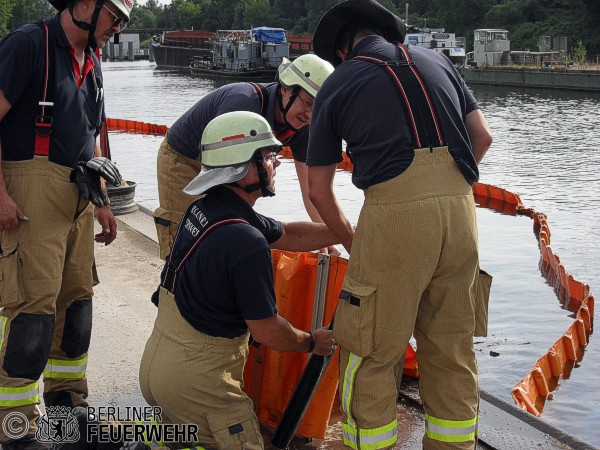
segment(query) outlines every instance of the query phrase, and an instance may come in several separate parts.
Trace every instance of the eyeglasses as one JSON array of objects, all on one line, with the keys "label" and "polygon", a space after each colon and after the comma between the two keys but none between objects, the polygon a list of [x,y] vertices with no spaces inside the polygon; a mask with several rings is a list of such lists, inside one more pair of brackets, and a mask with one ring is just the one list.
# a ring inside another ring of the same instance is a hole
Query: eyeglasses
[{"label": "eyeglasses", "polygon": [[263,161],[268,162],[274,162],[277,158],[277,152],[271,152],[266,155],[263,155]]},{"label": "eyeglasses", "polygon": [[302,108],[306,111],[309,112],[313,111],[314,101],[308,100],[301,97],[299,93],[296,97],[300,100]]},{"label": "eyeglasses", "polygon": [[112,11],[105,5],[102,6],[114,17],[112,27],[118,26],[119,27],[119,31],[123,31],[127,26],[128,22],[128,20],[124,18],[119,16]]}]

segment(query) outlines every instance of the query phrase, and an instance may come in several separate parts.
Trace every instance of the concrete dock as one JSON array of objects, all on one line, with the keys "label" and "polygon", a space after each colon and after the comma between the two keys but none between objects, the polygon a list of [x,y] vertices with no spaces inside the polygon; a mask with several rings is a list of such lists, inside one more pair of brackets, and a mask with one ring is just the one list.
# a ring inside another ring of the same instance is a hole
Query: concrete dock
[{"label": "concrete dock", "polygon": [[[140,359],[147,339],[151,332],[157,310],[150,300],[150,296],[157,287],[163,264],[159,257],[154,224],[149,211],[143,209],[118,217],[118,237],[110,246],[95,245],[96,263],[101,283],[95,287],[93,333],[87,372],[89,383],[89,403],[93,406],[141,406],[146,405],[138,386],[138,371]],[[490,394],[482,393],[480,410],[479,449],[593,449],[593,447],[498,399]],[[416,382],[410,380],[401,390],[398,402],[399,439],[395,449],[420,449],[424,423]],[[325,439],[309,441],[295,439],[290,448],[299,449],[341,449],[341,414],[336,400]],[[272,431],[264,429],[265,444],[268,449]]]}]

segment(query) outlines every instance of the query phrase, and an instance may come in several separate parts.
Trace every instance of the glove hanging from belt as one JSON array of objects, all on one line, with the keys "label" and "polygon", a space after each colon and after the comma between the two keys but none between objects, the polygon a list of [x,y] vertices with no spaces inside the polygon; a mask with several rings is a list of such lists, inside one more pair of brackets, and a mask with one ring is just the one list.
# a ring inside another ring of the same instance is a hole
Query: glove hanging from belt
[{"label": "glove hanging from belt", "polygon": [[81,195],[90,201],[96,206],[101,208],[109,204],[109,200],[107,196],[101,188],[100,177],[104,178],[106,182],[116,187],[120,185],[122,178],[116,166],[108,159],[104,157],[95,157],[86,162],[82,161],[75,163],[70,177],[71,181],[77,184]]}]

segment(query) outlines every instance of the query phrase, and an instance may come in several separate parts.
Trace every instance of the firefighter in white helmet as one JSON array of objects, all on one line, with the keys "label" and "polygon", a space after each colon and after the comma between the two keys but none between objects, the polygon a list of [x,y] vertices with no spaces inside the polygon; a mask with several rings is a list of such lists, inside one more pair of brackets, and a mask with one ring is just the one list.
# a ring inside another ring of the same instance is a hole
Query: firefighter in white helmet
[{"label": "firefighter in white helmet", "polygon": [[[45,407],[85,408],[88,392],[86,373],[92,323],[92,300],[94,279],[94,215],[103,230],[95,237],[95,241],[108,245],[116,238],[117,225],[111,211],[102,178],[114,185],[120,184],[120,174],[107,158],[102,158],[96,137],[105,120],[102,69],[93,50],[103,47],[111,36],[122,30],[129,17],[133,4],[131,0],[71,0],[52,2],[60,12],[55,17],[42,23],[24,25],[6,36],[0,44],[0,321],[2,332],[0,343],[0,424],[0,443],[4,449],[33,449],[44,447],[35,437],[41,395],[39,379],[44,376],[43,394]],[[11,420],[18,416],[18,425]]]},{"label": "firefighter in white helmet", "polygon": [[[244,82],[229,84],[217,89],[204,97],[185,113],[171,126],[158,152],[157,169],[159,207],[154,213],[161,255],[164,260],[170,249],[183,211],[193,198],[183,193],[182,189],[202,168],[199,145],[202,134],[209,121],[223,113],[235,111],[249,111],[260,114],[266,119],[281,144],[291,147],[306,209],[312,221],[322,221],[306,195],[306,170],[305,161],[309,129],[315,97],[324,81],[333,71],[333,65],[312,54],[299,57],[290,63],[285,57],[278,71],[278,81],[266,84],[248,83]],[[330,250],[339,254],[333,246]]]},{"label": "firefighter in white helmet", "polygon": [[140,383],[143,396],[150,405],[162,407],[162,421],[169,423],[199,425],[198,442],[178,442],[179,448],[199,445],[218,449],[264,448],[251,399],[241,390],[244,366],[247,360],[249,333],[257,342],[280,351],[312,352],[325,355],[332,354],[335,344],[328,329],[318,329],[311,333],[294,328],[277,313],[270,248],[300,251],[317,249],[335,242],[330,231],[322,223],[306,222],[283,223],[255,212],[252,207],[257,199],[275,194],[274,174],[279,163],[276,156],[281,144],[273,135],[270,124],[258,114],[239,110],[221,115],[211,121],[204,129],[201,148],[204,168],[184,189],[192,195],[205,195],[191,203],[184,215],[162,273],[158,299],[158,316],[141,360]]}]

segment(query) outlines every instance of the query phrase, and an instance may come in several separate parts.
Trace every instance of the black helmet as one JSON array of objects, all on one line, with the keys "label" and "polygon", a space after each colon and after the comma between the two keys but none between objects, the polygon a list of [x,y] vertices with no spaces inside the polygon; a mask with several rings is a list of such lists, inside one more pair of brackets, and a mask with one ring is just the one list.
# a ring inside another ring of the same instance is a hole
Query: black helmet
[{"label": "black helmet", "polygon": [[341,33],[345,28],[356,24],[367,23],[377,29],[385,39],[391,42],[403,43],[405,35],[405,26],[404,21],[375,0],[345,0],[331,7],[320,19],[313,36],[313,47],[315,54],[336,66],[341,63],[336,54],[336,46]]},{"label": "black helmet", "polygon": [[49,0],[50,4],[54,7],[59,11],[61,11],[67,8],[69,1],[70,0]]}]

